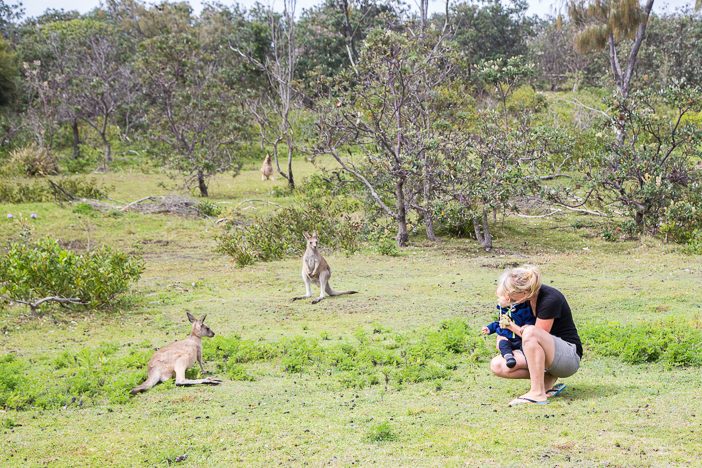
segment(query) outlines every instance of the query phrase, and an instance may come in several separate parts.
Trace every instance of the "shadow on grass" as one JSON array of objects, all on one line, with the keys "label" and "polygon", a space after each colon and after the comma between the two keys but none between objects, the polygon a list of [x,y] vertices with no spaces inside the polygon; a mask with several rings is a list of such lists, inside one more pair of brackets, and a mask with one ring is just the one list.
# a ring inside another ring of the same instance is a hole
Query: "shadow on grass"
[{"label": "shadow on grass", "polygon": [[576,384],[570,385],[566,383],[567,387],[561,396],[555,398],[559,399],[562,398],[575,401],[594,400],[613,396],[621,393],[623,388],[623,387],[617,385],[609,384],[578,383]]}]

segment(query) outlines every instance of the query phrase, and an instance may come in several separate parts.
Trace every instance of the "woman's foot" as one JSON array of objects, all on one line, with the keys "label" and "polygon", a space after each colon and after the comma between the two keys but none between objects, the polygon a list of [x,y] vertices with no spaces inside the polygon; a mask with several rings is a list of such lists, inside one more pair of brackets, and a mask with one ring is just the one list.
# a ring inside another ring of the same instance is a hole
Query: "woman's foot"
[{"label": "woman's foot", "polygon": [[514,399],[510,402],[509,406],[515,406],[523,404],[548,404],[548,399],[546,394],[540,395],[528,393]]},{"label": "woman's foot", "polygon": [[566,385],[562,383],[560,383],[555,385],[548,390],[546,392],[547,397],[550,398],[560,395],[565,389]]}]

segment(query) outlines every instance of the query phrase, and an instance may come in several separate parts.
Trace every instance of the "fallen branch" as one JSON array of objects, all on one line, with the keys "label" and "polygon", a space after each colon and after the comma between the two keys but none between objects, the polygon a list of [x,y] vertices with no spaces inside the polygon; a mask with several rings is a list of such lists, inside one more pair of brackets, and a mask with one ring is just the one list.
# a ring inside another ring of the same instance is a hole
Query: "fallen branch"
[{"label": "fallen branch", "polygon": [[57,296],[53,296],[47,297],[33,301],[27,301],[19,299],[11,299],[4,296],[3,295],[3,299],[11,303],[13,302],[28,305],[34,314],[39,307],[39,306],[46,302],[56,302],[62,304],[75,304],[83,305],[87,304],[79,298],[66,298]]},{"label": "fallen branch", "polygon": [[156,200],[157,196],[149,196],[145,197],[129,203],[121,208],[121,211],[126,211],[133,206],[138,204],[144,201],[151,200]]}]

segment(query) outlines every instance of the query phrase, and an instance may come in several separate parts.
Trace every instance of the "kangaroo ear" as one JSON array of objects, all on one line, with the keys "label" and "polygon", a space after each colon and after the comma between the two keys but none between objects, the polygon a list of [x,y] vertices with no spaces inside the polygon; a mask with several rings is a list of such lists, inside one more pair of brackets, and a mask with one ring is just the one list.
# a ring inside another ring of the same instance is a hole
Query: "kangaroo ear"
[{"label": "kangaroo ear", "polygon": [[201,323],[204,322],[207,315],[206,313],[205,316],[204,314],[200,320]]},{"label": "kangaroo ear", "polygon": [[317,238],[318,236],[318,234],[316,230],[314,232],[313,230],[312,237]]},{"label": "kangaroo ear", "polygon": [[196,321],[196,318],[189,312],[187,312],[187,316],[191,324],[192,323]]},{"label": "kangaroo ear", "polygon": [[302,235],[306,238],[304,239],[308,239],[310,238],[310,234],[306,231],[302,233],[304,234]]}]

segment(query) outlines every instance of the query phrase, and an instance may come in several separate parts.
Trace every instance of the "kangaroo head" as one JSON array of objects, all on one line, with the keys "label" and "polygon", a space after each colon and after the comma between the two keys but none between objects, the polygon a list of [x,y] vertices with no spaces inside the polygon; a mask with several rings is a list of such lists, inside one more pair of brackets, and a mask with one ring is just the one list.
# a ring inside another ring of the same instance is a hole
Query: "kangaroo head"
[{"label": "kangaroo head", "polygon": [[201,319],[198,319],[188,312],[187,311],[187,316],[189,320],[192,324],[192,328],[191,335],[199,337],[212,337],[216,335],[204,322],[206,315],[203,315]]},{"label": "kangaroo head", "polygon": [[264,160],[264,163],[269,164],[271,163],[271,156],[268,154],[267,154]]},{"label": "kangaroo head", "polygon": [[307,242],[307,246],[313,249],[313,250],[317,248],[318,242],[318,235],[316,231],[313,231],[312,234],[307,233],[309,232],[304,232],[303,234]]}]

